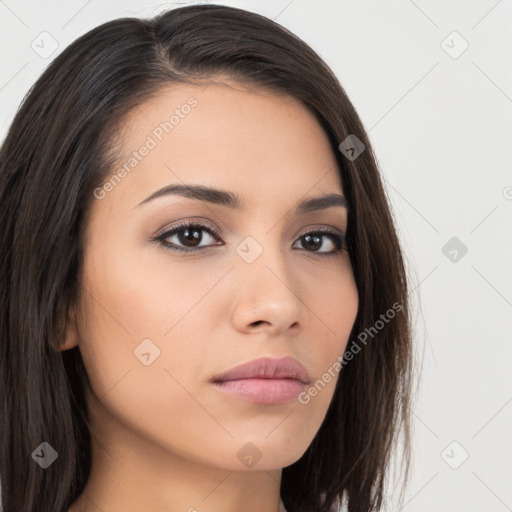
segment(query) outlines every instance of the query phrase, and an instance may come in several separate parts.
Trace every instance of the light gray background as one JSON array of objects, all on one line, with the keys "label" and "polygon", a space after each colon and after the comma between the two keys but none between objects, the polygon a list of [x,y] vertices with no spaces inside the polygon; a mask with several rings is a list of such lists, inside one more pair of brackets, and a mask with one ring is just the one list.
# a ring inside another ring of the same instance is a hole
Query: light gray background
[{"label": "light gray background", "polygon": [[[512,511],[512,378],[511,374],[512,250],[511,230],[512,194],[511,153],[512,97],[511,0],[447,1],[406,0],[386,1],[329,1],[285,0],[216,2],[253,10],[274,19],[307,41],[335,71],[368,130],[380,164],[413,277],[411,297],[415,305],[415,332],[423,369],[417,401],[414,408],[415,432],[414,472],[404,507],[404,512],[435,511]],[[51,60],[74,39],[103,22],[122,16],[148,16],[179,3],[142,0],[110,1],[89,0],[45,1],[0,0],[0,141],[4,136],[21,100]],[[45,30],[58,42],[58,49],[45,60],[30,45],[51,48],[39,36]],[[464,256],[458,248],[441,250],[455,236],[469,249]],[[465,40],[470,47],[459,56]]]}]

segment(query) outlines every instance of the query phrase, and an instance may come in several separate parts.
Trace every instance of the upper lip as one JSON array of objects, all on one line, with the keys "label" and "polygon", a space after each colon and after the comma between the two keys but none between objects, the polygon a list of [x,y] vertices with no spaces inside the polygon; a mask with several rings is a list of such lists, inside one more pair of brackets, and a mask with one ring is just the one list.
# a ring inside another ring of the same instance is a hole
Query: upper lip
[{"label": "upper lip", "polygon": [[213,378],[212,381],[217,382],[250,378],[256,378],[277,379],[282,378],[295,379],[307,384],[310,382],[310,377],[305,367],[294,358],[290,356],[286,356],[281,358],[275,358],[267,357],[259,358],[237,366],[220,375]]}]

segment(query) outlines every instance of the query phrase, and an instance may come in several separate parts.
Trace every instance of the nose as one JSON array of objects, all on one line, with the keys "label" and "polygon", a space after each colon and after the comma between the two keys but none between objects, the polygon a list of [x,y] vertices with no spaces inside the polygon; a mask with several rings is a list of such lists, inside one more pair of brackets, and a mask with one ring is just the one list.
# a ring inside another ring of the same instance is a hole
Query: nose
[{"label": "nose", "polygon": [[247,263],[243,260],[237,261],[233,274],[236,289],[231,310],[231,320],[235,328],[241,332],[251,333],[264,331],[273,336],[285,333],[290,329],[297,331],[305,327],[307,312],[307,308],[300,294],[298,276],[293,276],[293,269],[286,267],[283,257],[279,250],[272,251],[266,248],[257,260],[251,263]]}]

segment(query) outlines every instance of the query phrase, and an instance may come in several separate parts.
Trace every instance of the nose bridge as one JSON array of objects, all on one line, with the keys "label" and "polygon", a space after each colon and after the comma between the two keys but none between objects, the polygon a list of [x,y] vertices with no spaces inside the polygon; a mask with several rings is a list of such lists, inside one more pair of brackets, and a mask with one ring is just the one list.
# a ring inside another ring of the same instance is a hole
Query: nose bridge
[{"label": "nose bridge", "polygon": [[237,291],[236,316],[242,327],[255,322],[266,322],[276,327],[286,328],[298,322],[302,324],[304,317],[304,305],[300,298],[292,267],[286,263],[286,252],[282,251],[281,245],[275,237],[267,236],[260,243],[255,237],[247,236],[236,248],[237,256],[235,264],[235,274]]},{"label": "nose bridge", "polygon": [[235,265],[239,271],[241,279],[244,274],[248,280],[256,280],[255,285],[277,281],[291,293],[290,288],[294,289],[293,277],[291,274],[289,265],[286,264],[286,253],[283,253],[280,241],[275,236],[269,235],[258,234],[258,239],[252,236],[248,236],[237,246],[236,251],[239,257]]}]

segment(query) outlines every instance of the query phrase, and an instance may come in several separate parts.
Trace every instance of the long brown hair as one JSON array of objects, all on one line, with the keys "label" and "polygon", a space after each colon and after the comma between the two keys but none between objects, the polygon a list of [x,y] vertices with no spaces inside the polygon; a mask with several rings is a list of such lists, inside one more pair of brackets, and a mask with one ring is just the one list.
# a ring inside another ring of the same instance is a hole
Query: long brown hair
[{"label": "long brown hair", "polygon": [[[171,10],[149,19],[123,18],[106,23],[81,36],[53,61],[26,96],[12,123],[0,153],[0,414],[0,472],[3,512],[61,512],[77,499],[85,486],[91,466],[90,441],[84,387],[87,376],[78,347],[59,353],[68,307],[80,297],[78,278],[84,254],[83,235],[95,188],[103,183],[111,168],[115,136],[124,115],[169,84],[206,83],[217,75],[227,76],[240,83],[285,93],[299,100],[313,112],[332,144],[339,166],[343,188],[350,205],[346,238],[360,300],[350,340],[372,331],[372,339],[341,369],[333,400],[318,433],[300,460],[282,470],[281,496],[289,512],[332,512],[344,503],[350,512],[367,512],[382,509],[391,459],[402,433],[403,484],[407,481],[410,457],[410,415],[412,364],[410,315],[404,259],[376,160],[366,133],[353,105],[331,70],[308,45],[280,25],[260,15],[235,8],[217,5],[194,5]],[[31,453],[45,440],[57,451],[59,461],[44,470],[32,460]],[[402,311],[378,330],[374,325],[394,305],[401,305]],[[346,152],[346,142],[357,139],[365,146],[359,156]]]}]

